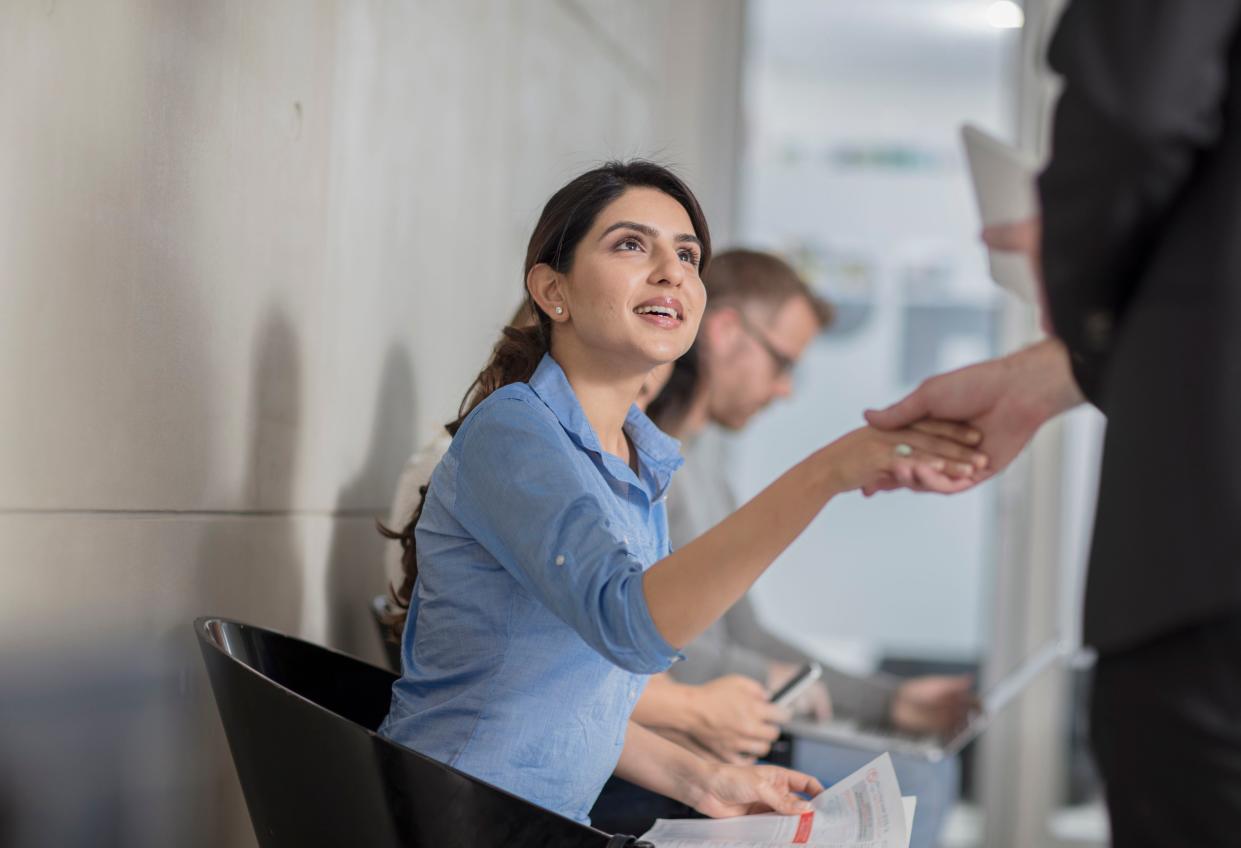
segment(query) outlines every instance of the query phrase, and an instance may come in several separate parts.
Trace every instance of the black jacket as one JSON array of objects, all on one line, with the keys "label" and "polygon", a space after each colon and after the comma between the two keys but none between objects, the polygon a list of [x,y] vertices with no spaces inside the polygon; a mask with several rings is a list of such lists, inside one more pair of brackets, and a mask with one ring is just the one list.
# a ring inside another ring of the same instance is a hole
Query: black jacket
[{"label": "black jacket", "polygon": [[1055,116],[1052,160],[1040,178],[1044,227],[1043,262],[1053,325],[1069,347],[1076,377],[1089,398],[1109,416],[1086,600],[1085,640],[1105,652],[1136,645],[1188,624],[1241,609],[1241,0],[1077,0],[1066,10],[1050,49],[1050,63],[1066,83]]}]

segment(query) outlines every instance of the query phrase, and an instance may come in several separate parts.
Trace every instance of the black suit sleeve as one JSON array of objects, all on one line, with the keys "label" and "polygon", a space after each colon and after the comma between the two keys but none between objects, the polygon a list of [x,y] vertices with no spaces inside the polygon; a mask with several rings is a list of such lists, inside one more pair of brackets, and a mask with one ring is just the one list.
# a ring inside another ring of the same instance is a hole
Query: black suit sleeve
[{"label": "black suit sleeve", "polygon": [[1214,144],[1221,131],[1231,49],[1241,13],[1241,0],[1075,0],[1064,14],[1049,51],[1049,63],[1063,77],[1064,87],[1055,115],[1052,159],[1039,180],[1043,211],[1043,266],[1052,323],[1070,350],[1076,377],[1086,395],[1098,405],[1100,375],[1107,361],[1114,329],[1121,321],[1165,222],[1194,171],[1195,159]]}]

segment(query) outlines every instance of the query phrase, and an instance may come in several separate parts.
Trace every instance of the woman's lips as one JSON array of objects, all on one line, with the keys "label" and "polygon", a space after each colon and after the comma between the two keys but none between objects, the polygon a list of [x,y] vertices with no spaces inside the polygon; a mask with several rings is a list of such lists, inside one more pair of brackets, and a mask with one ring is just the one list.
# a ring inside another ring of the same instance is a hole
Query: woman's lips
[{"label": "woman's lips", "polygon": [[646,322],[665,329],[673,329],[681,326],[683,322],[678,318],[664,314],[652,313],[638,313],[638,317]]},{"label": "woman's lips", "polygon": [[678,327],[683,323],[684,310],[682,304],[674,298],[664,296],[651,299],[640,304],[633,311],[642,319],[656,326],[670,329]]}]

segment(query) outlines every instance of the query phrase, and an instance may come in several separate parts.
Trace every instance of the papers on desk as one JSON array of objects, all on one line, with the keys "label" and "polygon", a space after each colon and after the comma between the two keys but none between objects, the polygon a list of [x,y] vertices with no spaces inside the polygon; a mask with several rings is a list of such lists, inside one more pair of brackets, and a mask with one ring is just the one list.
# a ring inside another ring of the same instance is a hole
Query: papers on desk
[{"label": "papers on desk", "polygon": [[780,816],[772,813],[723,819],[657,820],[654,827],[640,838],[660,848],[772,848],[776,846],[801,845],[810,848],[908,848],[916,798],[902,798],[889,754],[885,753],[865,766],[827,789],[811,801],[814,810],[798,816]]}]

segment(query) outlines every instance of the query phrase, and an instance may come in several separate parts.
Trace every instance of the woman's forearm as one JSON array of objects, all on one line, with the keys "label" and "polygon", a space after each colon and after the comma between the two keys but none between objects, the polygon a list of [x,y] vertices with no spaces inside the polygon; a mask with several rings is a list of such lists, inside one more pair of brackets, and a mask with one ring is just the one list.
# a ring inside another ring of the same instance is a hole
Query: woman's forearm
[{"label": "woman's forearm", "polygon": [[695,808],[700,802],[712,765],[684,748],[633,722],[629,721],[624,746],[615,771],[616,775],[630,782]]},{"label": "woman's forearm", "polygon": [[645,727],[687,733],[692,731],[694,723],[692,719],[694,710],[692,687],[674,681],[667,673],[652,675],[632,714],[632,720]]},{"label": "woman's forearm", "polygon": [[741,597],[770,564],[798,536],[841,487],[834,481],[827,455],[824,447],[788,471],[745,505],[702,536],[652,566],[643,577],[645,599],[655,626],[668,643],[681,649],[694,639]]}]

